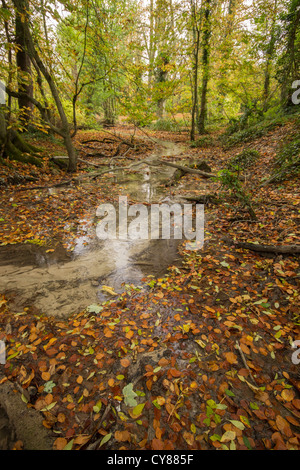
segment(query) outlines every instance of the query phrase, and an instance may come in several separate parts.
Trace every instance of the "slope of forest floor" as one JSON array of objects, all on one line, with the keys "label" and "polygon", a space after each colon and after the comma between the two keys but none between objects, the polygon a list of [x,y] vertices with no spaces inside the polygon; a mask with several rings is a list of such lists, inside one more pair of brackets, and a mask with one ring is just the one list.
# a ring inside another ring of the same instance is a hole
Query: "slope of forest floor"
[{"label": "slope of forest floor", "polygon": [[[255,450],[266,449],[300,449],[299,355],[292,345],[299,338],[299,256],[258,253],[237,247],[236,242],[250,242],[275,246],[296,244],[299,239],[299,182],[295,179],[261,187],[261,178],[270,176],[273,160],[281,141],[292,130],[287,124],[250,143],[252,148],[260,151],[261,158],[247,171],[246,184],[257,218],[253,221],[240,203],[231,200],[205,206],[205,244],[200,251],[187,251],[183,242],[180,248],[181,266],[171,266],[164,278],[146,278],[142,288],[128,287],[123,294],[102,305],[91,305],[85,310],[64,320],[33,314],[29,308],[18,314],[12,313],[4,295],[0,302],[0,338],[7,344],[7,362],[1,369],[0,388],[12,382],[29,412],[34,410],[42,416],[42,427],[46,428],[54,449],[202,450],[211,449]],[[44,173],[12,164],[20,177],[19,184],[7,184],[12,171],[2,168],[0,177],[3,183],[0,233],[2,244],[27,242],[47,245],[50,240],[62,240],[70,248],[78,222],[86,211],[104,201],[114,202],[119,196],[111,174],[83,185],[76,178],[59,193],[40,190],[86,174],[85,164],[81,161],[78,173],[71,176],[54,169],[47,160]],[[136,136],[140,145],[131,148],[125,144],[121,153],[113,158],[120,141],[90,145],[115,160],[116,165],[129,164],[143,157],[154,148],[154,138],[184,143],[187,150],[175,162],[205,160],[215,174],[225,167],[229,159],[241,152],[243,144],[226,151],[218,144],[202,148],[190,148],[187,134],[148,132],[148,139],[141,130]],[[218,193],[221,185],[216,181],[188,173],[169,188],[170,194],[184,196]],[[83,132],[78,134],[78,142],[91,139],[103,140],[104,134]],[[44,141],[51,155],[62,155],[60,144]],[[10,445],[17,449],[29,448],[19,435]],[[87,157],[85,147],[80,156],[100,165],[103,158]],[[35,181],[21,180],[30,174]],[[66,220],[70,222],[72,230],[66,228]]]}]

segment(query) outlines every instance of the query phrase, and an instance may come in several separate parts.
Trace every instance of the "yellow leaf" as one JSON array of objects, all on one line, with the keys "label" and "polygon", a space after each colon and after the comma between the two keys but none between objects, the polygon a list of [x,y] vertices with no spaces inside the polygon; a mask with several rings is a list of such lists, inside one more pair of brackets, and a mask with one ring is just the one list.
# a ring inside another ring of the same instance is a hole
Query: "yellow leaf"
[{"label": "yellow leaf", "polygon": [[100,288],[104,291],[113,296],[119,295],[111,288],[111,287],[103,285],[103,286]]},{"label": "yellow leaf", "polygon": [[284,389],[281,394],[281,396],[284,400],[289,402],[293,400],[295,396],[295,394],[293,390],[289,389]]},{"label": "yellow leaf", "polygon": [[236,432],[232,431],[228,430],[230,431],[226,431],[222,436],[220,442],[228,442],[233,441],[236,437]]}]

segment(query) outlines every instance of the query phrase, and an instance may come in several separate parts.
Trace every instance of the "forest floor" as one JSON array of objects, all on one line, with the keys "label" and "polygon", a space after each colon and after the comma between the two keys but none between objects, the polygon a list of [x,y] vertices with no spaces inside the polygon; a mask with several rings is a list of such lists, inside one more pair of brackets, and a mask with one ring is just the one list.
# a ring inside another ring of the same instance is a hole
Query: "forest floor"
[{"label": "forest floor", "polygon": [[[237,200],[205,204],[205,243],[200,251],[187,251],[184,243],[179,247],[180,264],[174,263],[163,276],[145,278],[142,287],[128,286],[121,294],[102,304],[93,305],[64,319],[43,315],[29,306],[16,314],[4,292],[0,302],[0,339],[6,343],[6,364],[0,366],[0,403],[9,415],[2,391],[12,385],[19,399],[19,406],[41,417],[40,427],[48,434],[41,445],[55,449],[202,450],[210,449],[265,450],[300,449],[299,354],[293,343],[300,339],[299,286],[299,255],[260,253],[237,247],[236,242],[249,242],[277,246],[299,244],[299,182],[295,179],[261,187],[261,179],[270,175],[275,154],[285,136],[293,131],[291,123],[251,142],[251,148],[259,150],[261,157],[247,172],[246,184],[257,218],[253,221]],[[12,164],[19,177],[18,185],[10,180],[12,171],[1,167],[1,211],[0,234],[2,245],[32,243],[45,246],[51,254],[55,240],[71,251],[80,219],[100,202],[116,202],[119,187],[109,173],[83,184],[76,178],[86,174],[86,164],[80,161],[78,173],[72,176],[53,168],[47,159],[43,172]],[[76,141],[81,157],[100,165],[103,158],[89,157],[82,140],[112,138],[113,142],[91,143],[92,150],[106,154],[118,165],[131,164],[151,153],[155,145],[153,137],[185,146],[182,154],[176,157],[161,157],[174,162],[206,160],[214,174],[224,168],[229,159],[245,148],[242,144],[227,151],[218,143],[204,148],[191,148],[186,133],[147,132],[148,138],[144,140],[144,131],[136,132],[135,139],[140,145],[133,149],[124,143],[121,155],[112,158],[121,141],[108,134],[84,131],[78,134]],[[218,181],[189,173],[168,189],[168,195],[196,196],[221,191]],[[20,430],[6,442],[7,448],[26,449],[30,447]],[[59,143],[38,139],[51,155],[61,155],[62,148]],[[60,193],[52,192],[47,189],[74,178]],[[116,129],[128,140],[131,129]],[[34,182],[21,179],[33,175]]]}]

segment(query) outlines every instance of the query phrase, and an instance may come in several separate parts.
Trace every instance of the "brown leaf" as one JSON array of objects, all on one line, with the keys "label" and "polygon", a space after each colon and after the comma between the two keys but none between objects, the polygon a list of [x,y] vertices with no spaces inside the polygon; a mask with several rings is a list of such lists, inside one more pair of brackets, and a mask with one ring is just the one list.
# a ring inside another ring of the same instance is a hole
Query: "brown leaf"
[{"label": "brown leaf", "polygon": [[154,438],[152,441],[151,446],[153,450],[162,450],[164,449],[164,445],[162,441],[160,439]]},{"label": "brown leaf", "polygon": [[287,437],[292,437],[293,435],[289,424],[282,416],[278,415],[276,417],[276,425],[279,431]]},{"label": "brown leaf", "polygon": [[224,353],[226,360],[231,364],[236,364],[237,362],[237,356],[232,352],[228,352]]},{"label": "brown leaf", "polygon": [[74,439],[74,444],[84,445],[85,444],[90,440],[91,436],[92,435],[80,435]]},{"label": "brown leaf", "polygon": [[41,375],[43,380],[46,382],[50,380],[51,376],[49,372],[43,372]]},{"label": "brown leaf", "polygon": [[274,443],[275,441],[275,445],[274,450],[286,450],[287,448],[284,442],[280,433],[279,432],[275,432],[274,434],[273,432],[272,439]]},{"label": "brown leaf", "polygon": [[54,449],[57,450],[63,450],[65,446],[66,446],[68,442],[67,439],[60,437],[58,438],[54,441]]},{"label": "brown leaf", "polygon": [[120,362],[123,367],[126,368],[130,365],[130,360],[126,358],[122,358]]},{"label": "brown leaf", "polygon": [[194,434],[190,433],[186,431],[183,432],[183,437],[187,443],[188,445],[192,446],[194,443]]},{"label": "brown leaf", "polygon": [[281,394],[281,396],[284,400],[289,402],[293,400],[295,396],[295,394],[293,390],[291,389],[284,389]]},{"label": "brown leaf", "polygon": [[181,376],[181,372],[176,369],[172,368],[174,369],[170,369],[169,372],[172,377],[179,377]]},{"label": "brown leaf", "polygon": [[131,437],[129,431],[125,430],[123,431],[116,431],[114,435],[115,439],[119,442],[123,442],[130,441],[131,439]]}]

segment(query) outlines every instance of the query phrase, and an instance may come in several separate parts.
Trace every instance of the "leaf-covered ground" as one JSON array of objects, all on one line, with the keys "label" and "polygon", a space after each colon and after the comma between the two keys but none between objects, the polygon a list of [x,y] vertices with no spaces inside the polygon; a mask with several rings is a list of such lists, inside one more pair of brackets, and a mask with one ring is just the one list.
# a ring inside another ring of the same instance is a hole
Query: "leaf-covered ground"
[{"label": "leaf-covered ground", "polygon": [[[246,183],[258,220],[250,220],[246,210],[233,200],[206,206],[205,245],[200,252],[187,251],[181,246],[182,263],[170,268],[167,275],[160,279],[146,279],[142,287],[129,286],[121,296],[101,305],[91,305],[84,311],[64,321],[35,315],[28,309],[18,315],[11,313],[4,297],[1,302],[0,337],[8,343],[6,365],[1,367],[1,384],[10,381],[18,385],[20,396],[27,406],[42,413],[44,425],[52,436],[54,449],[150,449],[159,450],[254,449],[299,449],[300,398],[299,393],[299,355],[292,345],[299,338],[299,257],[253,252],[237,248],[233,241],[248,241],[274,245],[295,244],[299,239],[299,183],[296,179],[271,186],[260,186],[261,178],[269,174],[283,128],[252,144],[261,152],[261,158],[251,169]],[[3,190],[4,209],[1,236],[4,243],[31,240],[47,240],[56,236],[68,241],[72,238],[58,219],[73,216],[75,225],[81,214],[100,199],[111,200],[118,194],[111,184],[105,193],[109,179],[105,177],[97,186],[93,183],[83,188],[71,186],[61,194],[42,194],[35,191],[17,191],[15,186]],[[203,149],[187,149],[183,157],[206,160],[215,172],[224,167],[229,158],[239,153],[240,147],[225,153],[219,145]],[[198,195],[220,190],[217,182],[186,174],[171,190],[174,194]],[[160,134],[162,138],[183,141],[187,139],[186,135]],[[41,198],[36,208],[32,207],[35,197]],[[55,175],[55,182],[67,176]],[[48,185],[46,176],[39,184]]]}]

